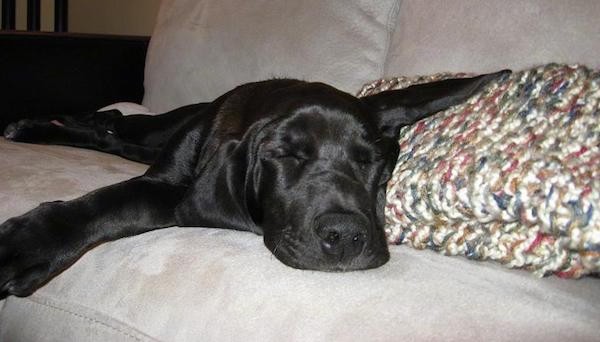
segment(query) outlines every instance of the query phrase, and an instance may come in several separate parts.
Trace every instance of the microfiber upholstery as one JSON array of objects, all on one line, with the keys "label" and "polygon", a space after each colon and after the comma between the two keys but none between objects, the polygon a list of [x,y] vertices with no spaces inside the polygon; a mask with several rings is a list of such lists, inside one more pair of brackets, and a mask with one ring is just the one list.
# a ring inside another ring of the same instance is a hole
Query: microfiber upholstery
[{"label": "microfiber upholstery", "polygon": [[192,103],[211,101],[225,92],[243,83],[277,77],[289,77],[329,83],[345,91],[354,92],[366,81],[380,78],[383,74],[385,60],[401,1],[397,0],[356,0],[334,1],[310,0],[297,1],[281,0],[255,0],[251,1],[229,0],[164,0],[161,5],[148,53],[145,71],[145,88],[144,105],[156,112],[161,112]]},{"label": "microfiber upholstery", "polygon": [[[600,318],[600,281],[591,277],[568,281],[555,277],[537,278],[524,271],[507,269],[495,263],[474,262],[463,257],[446,257],[429,250],[417,250],[404,245],[390,245],[391,261],[379,268],[362,272],[332,273],[297,270],[283,265],[265,248],[261,237],[247,232],[218,229],[173,227],[162,229],[100,245],[87,253],[68,269],[27,298],[10,297],[0,303],[0,341],[310,341],[431,341],[442,337],[446,341],[484,340],[489,341],[541,340],[548,341],[595,341],[598,337],[597,325]],[[0,138],[0,153],[3,163],[0,174],[0,219],[21,214],[44,201],[74,198],[96,188],[136,176],[144,172],[146,166],[95,151],[59,146],[44,146],[10,142]]]},{"label": "microfiber upholstery", "polygon": [[[431,250],[419,250],[403,245],[390,245],[391,260],[379,269],[347,273],[328,273],[297,270],[284,266],[266,250],[259,235],[220,229],[174,227],[101,244],[28,298],[10,297],[0,302],[0,341],[435,341],[597,341],[600,316],[600,280],[590,277],[567,281],[553,276],[539,279],[524,271],[509,269],[492,262],[475,262],[463,257],[444,257]],[[163,0],[146,65],[144,106],[157,113],[198,101],[208,101],[239,84],[275,76],[287,76],[326,81],[353,93],[365,82],[386,76],[427,74],[445,70],[493,70],[554,60],[563,52],[566,62],[597,60],[597,0],[538,0],[505,2],[460,0],[335,1],[241,0]],[[74,198],[94,189],[142,174],[147,167],[98,152],[66,147],[12,143],[0,138],[0,220],[21,214],[44,201]],[[539,30],[525,29],[527,20],[550,29],[540,37]],[[545,16],[526,8],[546,9]],[[518,13],[520,26],[513,30]]]},{"label": "microfiber upholstery", "polygon": [[[405,243],[419,249],[430,248],[448,255],[463,255],[472,259],[498,261],[510,267],[527,268],[540,276],[552,274],[567,278],[577,278],[600,270],[600,72],[581,66],[551,64],[518,72],[499,80],[464,104],[449,109],[401,131],[399,141],[401,152],[388,189],[386,211],[388,240],[396,244]],[[365,95],[388,89],[402,88],[411,84],[463,76],[445,73],[422,77],[386,79],[367,85],[359,95]]]},{"label": "microfiber upholstery", "polygon": [[595,68],[600,67],[598,52],[600,48],[600,22],[598,18],[600,2],[595,0],[520,0],[514,1],[432,0],[403,0],[392,37],[383,77],[426,75],[442,71],[459,72],[468,71],[480,73],[509,68],[520,70],[551,62],[583,64]]}]

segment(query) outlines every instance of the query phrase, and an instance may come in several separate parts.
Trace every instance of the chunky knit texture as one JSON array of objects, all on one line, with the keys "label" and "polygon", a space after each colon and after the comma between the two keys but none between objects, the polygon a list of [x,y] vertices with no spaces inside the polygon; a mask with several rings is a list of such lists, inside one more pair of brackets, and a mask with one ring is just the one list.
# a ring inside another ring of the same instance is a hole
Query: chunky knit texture
[{"label": "chunky knit texture", "polygon": [[[583,67],[551,64],[515,73],[495,82],[463,104],[449,109],[401,130],[399,141],[401,151],[391,180],[388,185],[386,213],[386,231],[390,244],[404,243],[419,249],[430,248],[447,255],[460,255],[479,260],[492,259],[510,267],[525,268],[540,276],[555,274],[561,277],[576,278],[600,271],[600,72]],[[358,95],[363,96],[390,89],[398,89],[414,84],[467,75],[445,73],[421,77],[384,79],[365,85]]]}]

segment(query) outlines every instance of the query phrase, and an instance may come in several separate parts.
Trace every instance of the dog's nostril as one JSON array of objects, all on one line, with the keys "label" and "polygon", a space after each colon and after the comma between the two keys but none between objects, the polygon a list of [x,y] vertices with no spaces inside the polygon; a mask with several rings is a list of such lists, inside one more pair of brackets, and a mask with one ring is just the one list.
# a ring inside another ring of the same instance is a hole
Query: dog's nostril
[{"label": "dog's nostril", "polygon": [[349,260],[361,254],[366,246],[368,239],[366,228],[367,223],[362,221],[360,217],[352,215],[342,214],[325,214],[318,221],[316,233],[320,239],[320,244],[323,252],[329,255],[337,257],[345,260]]},{"label": "dog's nostril", "polygon": [[343,250],[343,246],[340,246],[339,243],[341,239],[341,234],[337,231],[333,230],[325,233],[322,238],[321,245],[325,253],[332,255],[336,255],[341,254]]},{"label": "dog's nostril", "polygon": [[339,232],[335,231],[332,231],[328,233],[325,239],[325,241],[331,245],[333,245],[337,243],[340,239],[340,235]]},{"label": "dog's nostril", "polygon": [[365,241],[365,234],[360,233],[356,233],[358,234],[354,235],[352,239],[354,243],[361,243]]},{"label": "dog's nostril", "polygon": [[356,233],[352,238],[352,245],[350,249],[353,255],[357,255],[361,253],[366,243],[366,234],[362,233]]}]

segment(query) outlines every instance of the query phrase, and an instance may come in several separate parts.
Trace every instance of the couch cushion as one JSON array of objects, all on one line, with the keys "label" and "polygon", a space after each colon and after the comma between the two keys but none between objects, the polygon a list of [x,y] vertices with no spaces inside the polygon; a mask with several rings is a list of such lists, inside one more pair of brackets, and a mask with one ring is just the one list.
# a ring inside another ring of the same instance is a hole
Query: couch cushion
[{"label": "couch cushion", "polygon": [[[430,251],[419,251],[402,246],[391,246],[391,261],[379,269],[347,273],[326,273],[296,270],[285,266],[275,259],[263,245],[261,237],[245,232],[198,228],[168,228],[104,244],[87,253],[71,267],[28,298],[8,297],[0,314],[0,341],[198,341],[355,341],[376,340],[387,341],[444,339],[449,341],[480,340],[597,340],[597,323],[600,319],[600,280],[589,278],[568,282],[555,277],[538,279],[525,272],[505,269],[498,265],[442,256]],[[4,163],[0,173],[0,219],[19,214],[45,200],[72,198],[96,187],[125,179],[143,172],[144,166],[97,152],[64,147],[10,143],[0,138],[0,152]]]},{"label": "couch cushion", "polygon": [[399,0],[298,1],[276,0],[245,1],[241,0],[167,0],[162,3],[148,53],[145,74],[145,92],[144,104],[156,113],[180,106],[201,101],[209,101],[240,84],[275,77],[288,77],[327,82],[344,90],[353,92],[367,81],[381,77],[390,34],[395,22]]},{"label": "couch cushion", "polygon": [[600,280],[565,281],[555,278],[537,279],[524,272],[512,271],[488,264],[437,255],[429,251],[418,251],[402,246],[393,246],[391,262],[376,270],[347,273],[323,273],[291,269],[273,258],[263,246],[261,238],[249,233],[211,229],[170,228],[106,244],[90,252],[68,270],[29,298],[9,298],[0,320],[0,339],[7,341],[34,340],[31,336],[53,336],[47,340],[72,340],[71,336],[84,336],[83,332],[111,328],[122,333],[114,334],[115,341],[130,341],[129,334],[138,337],[142,334],[161,341],[392,341],[430,340],[443,335],[446,340],[594,340],[597,336],[597,323],[600,318]]},{"label": "couch cushion", "polygon": [[0,136],[0,153],[2,164],[0,171],[0,221],[32,209],[42,202],[73,199],[97,188],[122,181],[143,174],[147,166],[110,155],[88,150],[62,146],[49,146],[19,143],[12,143]]},{"label": "couch cushion", "polygon": [[466,71],[486,72],[509,68],[519,70],[550,62],[586,64],[591,67],[600,67],[598,55],[600,48],[600,2],[595,0],[540,0],[518,1],[427,0],[403,0],[401,6],[397,26],[393,36],[384,77],[421,75],[447,71],[460,72]]}]

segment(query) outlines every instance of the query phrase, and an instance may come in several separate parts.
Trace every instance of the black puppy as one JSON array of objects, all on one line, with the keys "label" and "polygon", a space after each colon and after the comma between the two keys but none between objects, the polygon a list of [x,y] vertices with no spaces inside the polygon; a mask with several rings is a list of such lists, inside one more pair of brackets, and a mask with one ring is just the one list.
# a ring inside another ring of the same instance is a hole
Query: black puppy
[{"label": "black puppy", "polygon": [[0,290],[2,294],[27,295],[77,260],[86,251],[103,242],[175,225],[217,227],[250,231],[263,235],[265,245],[283,263],[296,268],[329,271],[343,271],[375,268],[390,259],[383,228],[385,189],[398,155],[397,136],[400,128],[463,101],[507,71],[473,78],[448,80],[378,94],[359,99],[325,84],[283,79],[246,84],[236,88],[210,103],[187,106],[159,116],[122,116],[117,112],[104,112],[81,118],[62,118],[59,125],[48,122],[22,121],[7,127],[5,137],[17,141],[62,144],[91,148],[152,164],[144,175],[94,191],[71,201],[45,203],[21,216],[12,218],[0,225]]}]

